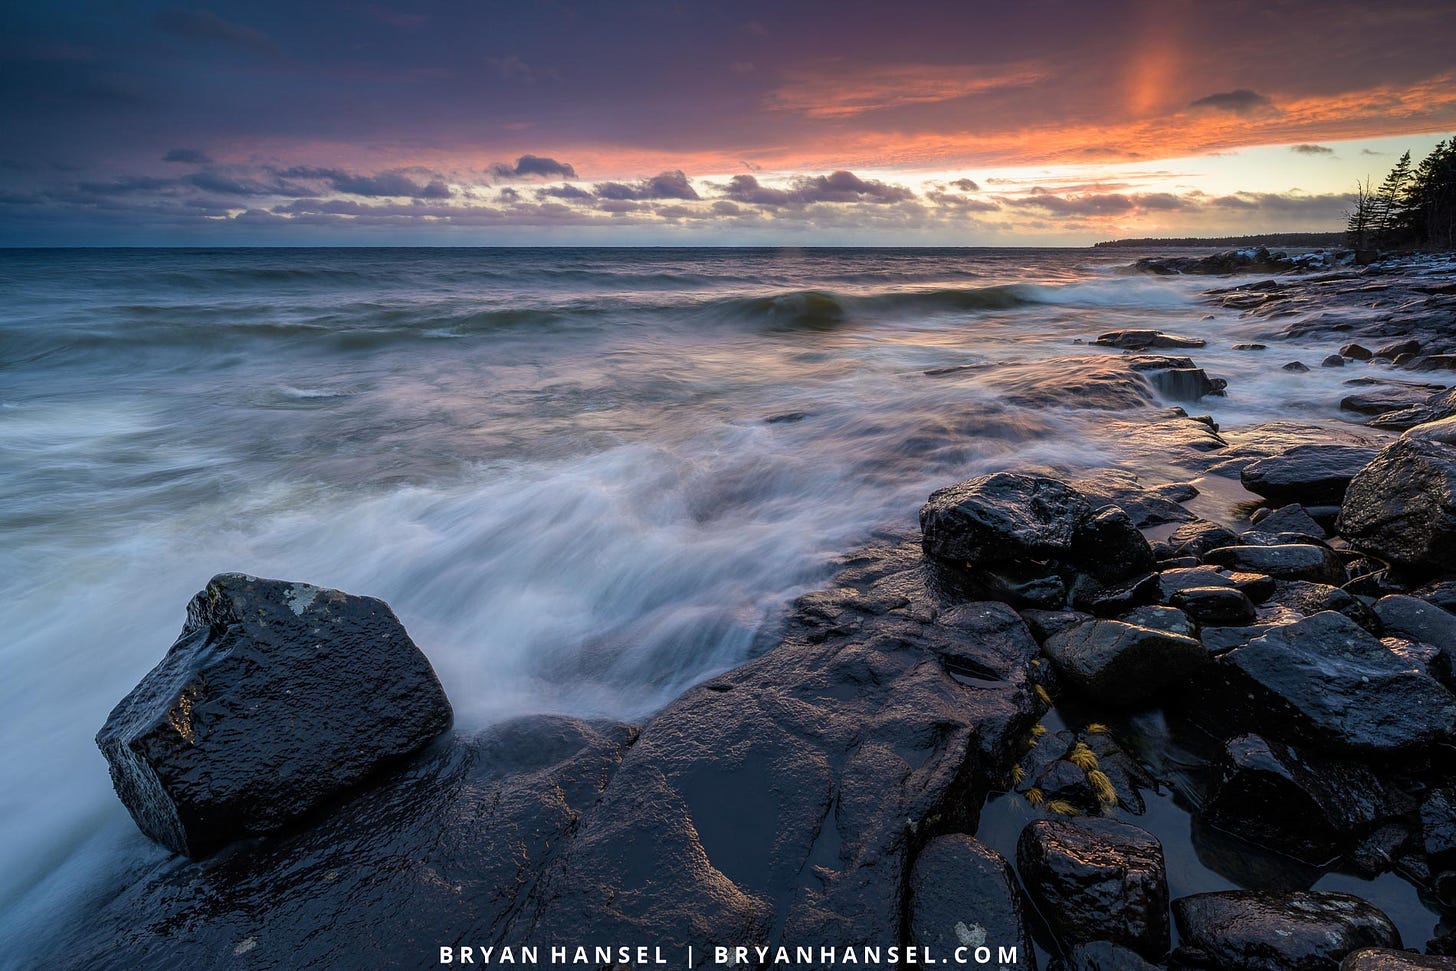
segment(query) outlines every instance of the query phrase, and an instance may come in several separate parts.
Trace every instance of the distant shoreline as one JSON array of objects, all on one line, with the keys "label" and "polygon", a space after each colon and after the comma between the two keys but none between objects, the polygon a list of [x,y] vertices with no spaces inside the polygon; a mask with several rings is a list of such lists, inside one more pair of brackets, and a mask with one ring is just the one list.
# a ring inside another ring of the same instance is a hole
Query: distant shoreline
[{"label": "distant shoreline", "polygon": [[1340,232],[1323,233],[1279,233],[1238,236],[1203,238],[1192,237],[1170,238],[1126,238],[1094,243],[1092,248],[1124,248],[1213,247],[1277,246],[1286,247],[1344,247],[1344,234]]}]

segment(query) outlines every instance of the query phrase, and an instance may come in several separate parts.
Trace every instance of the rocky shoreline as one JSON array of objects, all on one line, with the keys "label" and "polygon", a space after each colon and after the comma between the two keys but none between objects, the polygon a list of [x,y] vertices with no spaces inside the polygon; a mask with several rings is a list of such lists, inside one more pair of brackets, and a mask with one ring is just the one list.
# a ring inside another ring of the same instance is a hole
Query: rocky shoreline
[{"label": "rocky shoreline", "polygon": [[[1425,940],[1403,940],[1391,917],[1355,894],[1313,889],[1288,873],[1394,874],[1444,917],[1456,915],[1456,669],[1456,397],[1437,379],[1456,362],[1456,268],[1438,257],[1353,267],[1331,257],[1244,252],[1138,262],[1137,273],[1257,273],[1258,279],[1208,290],[1208,301],[1270,325],[1253,349],[1328,342],[1319,366],[1350,368],[1349,426],[1284,422],[1232,430],[1159,401],[1194,402],[1227,389],[1195,361],[1205,338],[1129,330],[1096,336],[1054,387],[1009,365],[994,376],[1009,401],[1105,408],[1169,476],[1153,484],[1122,471],[1005,470],[937,490],[920,512],[920,534],[886,535],[848,556],[829,587],[796,600],[780,624],[760,634],[755,660],[692,689],[641,726],[536,716],[473,735],[444,732],[450,708],[422,657],[382,603],[299,585],[222,575],[197,597],[173,651],[114,714],[99,738],[121,797],[149,835],[198,861],[158,853],[97,894],[55,943],[55,954],[106,955],[118,966],[270,967],[434,964],[440,946],[695,945],[797,946],[1018,947],[1021,968],[1104,969],[1456,968],[1456,933],[1443,924]],[[1276,880],[1229,874],[1244,889],[1172,894],[1171,849],[1139,823],[1151,794],[1171,791],[1201,826],[1288,861]],[[1010,847],[979,839],[989,799],[1025,819]],[[1151,711],[1171,726],[1161,738],[1134,729]]]}]

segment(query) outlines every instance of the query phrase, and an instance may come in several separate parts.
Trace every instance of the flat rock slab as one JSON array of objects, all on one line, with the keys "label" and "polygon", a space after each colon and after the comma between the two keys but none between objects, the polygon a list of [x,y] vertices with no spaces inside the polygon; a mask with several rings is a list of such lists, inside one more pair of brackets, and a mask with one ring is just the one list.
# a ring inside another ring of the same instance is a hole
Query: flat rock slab
[{"label": "flat rock slab", "polygon": [[1120,330],[1101,335],[1092,342],[1094,345],[1132,350],[1142,350],[1150,348],[1178,348],[1187,349],[1204,347],[1207,342],[1203,339],[1171,335],[1155,330]]},{"label": "flat rock slab", "polygon": [[240,844],[197,864],[177,857],[144,861],[94,891],[94,899],[82,907],[84,919],[68,922],[44,953],[69,959],[36,961],[34,966],[85,968],[101,953],[110,967],[137,968],[208,966],[258,968],[414,968],[436,964],[442,942],[496,943],[525,905],[543,867],[594,805],[638,733],[634,726],[536,715],[512,721],[478,735],[444,737],[399,772],[352,796],[309,828],[257,842]]},{"label": "flat rock slab", "polygon": [[1381,641],[1342,614],[1328,611],[1273,629],[1218,658],[1210,684],[1221,682],[1219,703],[1239,721],[1255,726],[1261,733],[1293,741],[1306,740],[1335,751],[1368,756],[1412,751],[1449,738],[1456,729],[1456,697],[1437,681],[1391,651]]},{"label": "flat rock slab", "polygon": [[1224,567],[1234,571],[1262,575],[1278,579],[1316,582],[1339,586],[1346,582],[1345,568],[1339,557],[1330,548],[1308,544],[1277,543],[1273,545],[1248,545],[1225,547],[1208,551],[1203,557],[1206,563]]},{"label": "flat rock slab", "polygon": [[385,602],[299,583],[222,573],[188,604],[186,624],[165,657],[116,707],[95,739],[107,759],[115,789],[143,832],[175,852],[201,857],[236,839],[271,832],[315,810],[367,777],[383,764],[413,752],[450,725],[453,711],[433,670]]},{"label": "flat rock slab", "polygon": [[1154,836],[1135,826],[1114,819],[1093,817],[1074,820],[1035,820],[1023,830],[1017,845],[1017,867],[1025,885],[1060,942],[1066,947],[1102,940],[1123,945],[1148,958],[1159,959],[1168,948],[1168,894],[1162,847]]},{"label": "flat rock slab", "polygon": [[1192,895],[1172,901],[1173,912],[1182,940],[1173,957],[1177,966],[1215,971],[1296,971],[1338,967],[1338,962],[1352,951],[1369,946],[1400,947],[1400,936],[1387,916],[1367,902],[1351,895],[1329,892],[1267,893],[1254,891],[1230,891]]},{"label": "flat rock slab", "polygon": [[1375,457],[1379,449],[1373,446],[1308,444],[1297,446],[1281,454],[1258,460],[1244,467],[1240,474],[1241,481],[1246,489],[1277,503],[1302,503],[1308,505],[1337,504],[1341,502],[1351,479]]}]

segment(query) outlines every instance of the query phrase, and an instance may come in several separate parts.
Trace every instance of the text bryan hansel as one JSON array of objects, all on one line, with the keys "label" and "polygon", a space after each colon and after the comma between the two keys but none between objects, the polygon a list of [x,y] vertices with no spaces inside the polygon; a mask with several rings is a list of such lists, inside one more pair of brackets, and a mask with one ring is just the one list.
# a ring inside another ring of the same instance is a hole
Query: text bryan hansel
[{"label": "text bryan hansel", "polygon": [[[683,956],[686,968],[696,966],[699,957],[709,957],[713,966],[732,967],[776,965],[845,965],[862,967],[910,965],[994,965],[1004,967],[1020,965],[1018,947],[965,946],[956,948],[947,958],[939,958],[926,946],[893,946],[821,947],[715,946],[696,953],[690,946]],[[439,947],[439,964],[490,965],[529,967],[548,965],[575,965],[599,967],[608,965],[667,966],[675,963],[660,946],[629,946],[595,947],[554,945],[544,950],[547,961],[542,961],[543,948],[536,946],[473,947],[468,945]]]}]

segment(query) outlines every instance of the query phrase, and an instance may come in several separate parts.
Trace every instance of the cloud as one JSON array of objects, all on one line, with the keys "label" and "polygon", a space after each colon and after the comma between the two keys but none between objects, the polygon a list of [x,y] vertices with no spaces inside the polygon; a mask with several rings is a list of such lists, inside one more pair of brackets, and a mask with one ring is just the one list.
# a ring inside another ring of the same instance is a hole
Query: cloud
[{"label": "cloud", "polygon": [[1315,144],[1296,144],[1290,146],[1290,151],[1296,153],[1306,155],[1334,155],[1334,150],[1327,147]]},{"label": "cloud", "polygon": [[1000,206],[994,201],[975,199],[962,195],[932,190],[926,193],[926,199],[938,206],[966,211],[990,212],[999,210]]},{"label": "cloud", "polygon": [[892,203],[915,199],[915,193],[908,188],[875,180],[866,180],[847,170],[838,170],[827,175],[795,177],[787,189],[761,185],[755,176],[743,174],[733,176],[724,190],[724,195],[730,200],[751,204],[767,206],[800,205],[815,203]]},{"label": "cloud", "polygon": [[405,197],[429,199],[446,199],[452,197],[452,191],[442,177],[432,175],[429,182],[421,183],[401,170],[386,171],[372,176],[355,174],[337,169],[297,166],[274,173],[285,178],[325,181],[336,191],[346,194],[369,197]]},{"label": "cloud", "polygon": [[570,184],[566,184],[558,186],[550,186],[535,190],[538,198],[551,197],[565,199],[579,199],[583,200],[595,198],[592,192]]},{"label": "cloud", "polygon": [[490,166],[490,174],[498,178],[527,178],[532,177],[574,179],[578,177],[573,165],[552,158],[526,154],[519,157],[514,164],[497,162]]},{"label": "cloud", "polygon": [[974,192],[979,191],[980,187],[976,182],[968,178],[961,178],[948,184],[966,192]]},{"label": "cloud", "polygon": [[1051,192],[1034,190],[1030,195],[1006,200],[1009,205],[1022,208],[1035,208],[1059,215],[1070,216],[1101,216],[1129,214],[1140,211],[1173,211],[1193,208],[1197,204],[1188,198],[1168,193],[1135,194],[1105,193],[1078,195],[1059,195]]},{"label": "cloud", "polygon": [[652,178],[633,184],[614,182],[602,183],[595,186],[595,194],[602,199],[619,201],[661,199],[695,200],[701,198],[681,170],[660,173]]},{"label": "cloud", "polygon": [[243,52],[270,58],[281,58],[281,52],[274,40],[260,30],[228,21],[209,11],[204,10],[188,11],[173,9],[165,9],[156,14],[155,23],[160,30],[188,40],[221,44]]},{"label": "cloud", "polygon": [[1232,91],[1212,94],[1191,102],[1188,107],[1192,109],[1209,109],[1239,114],[1249,114],[1271,109],[1273,105],[1269,98],[1249,89],[1237,89]]},{"label": "cloud", "polygon": [[162,157],[163,161],[171,163],[206,165],[211,164],[213,160],[204,152],[196,149],[180,148],[173,148]]},{"label": "cloud", "polygon": [[865,68],[850,73],[843,70],[843,64],[831,63],[820,70],[796,74],[769,95],[766,106],[772,110],[794,112],[814,118],[847,118],[874,111],[950,101],[996,90],[1029,86],[1047,76],[1039,66],[1031,64],[1013,65],[992,74],[975,65],[904,64]]}]

